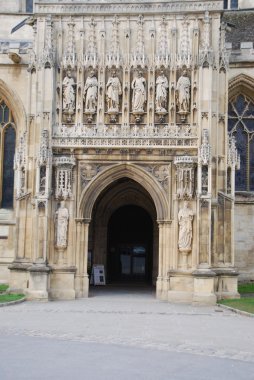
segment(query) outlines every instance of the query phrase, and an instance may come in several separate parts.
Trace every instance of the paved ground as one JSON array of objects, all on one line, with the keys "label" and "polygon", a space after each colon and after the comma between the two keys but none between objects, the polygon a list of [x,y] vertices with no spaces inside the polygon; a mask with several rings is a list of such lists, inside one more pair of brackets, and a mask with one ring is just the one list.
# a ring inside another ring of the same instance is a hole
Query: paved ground
[{"label": "paved ground", "polygon": [[144,289],[132,290],[101,289],[92,293],[89,299],[45,303],[29,302],[0,309],[0,380],[13,379],[77,379],[105,380],[154,379],[159,380],[170,379],[174,380],[183,379],[194,380],[227,379],[254,380],[254,319],[238,315],[228,311],[223,311],[217,307],[195,307],[188,305],[171,304],[156,300],[152,292]]}]

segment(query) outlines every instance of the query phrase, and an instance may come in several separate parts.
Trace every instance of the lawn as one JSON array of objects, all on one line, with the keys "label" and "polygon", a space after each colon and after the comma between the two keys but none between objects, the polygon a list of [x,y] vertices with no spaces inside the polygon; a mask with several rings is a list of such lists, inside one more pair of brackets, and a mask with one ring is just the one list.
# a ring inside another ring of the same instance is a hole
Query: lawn
[{"label": "lawn", "polygon": [[2,303],[14,301],[22,299],[24,296],[24,294],[0,294],[0,303]]},{"label": "lawn", "polygon": [[254,298],[242,298],[240,299],[234,299],[220,300],[218,303],[223,305],[231,307],[236,309],[254,314]]},{"label": "lawn", "polygon": [[254,293],[254,282],[250,282],[252,283],[239,283],[238,285],[238,289],[239,293],[245,294],[246,293]]},{"label": "lawn", "polygon": [[8,289],[9,285],[5,284],[0,284],[0,293],[3,292],[4,292]]}]

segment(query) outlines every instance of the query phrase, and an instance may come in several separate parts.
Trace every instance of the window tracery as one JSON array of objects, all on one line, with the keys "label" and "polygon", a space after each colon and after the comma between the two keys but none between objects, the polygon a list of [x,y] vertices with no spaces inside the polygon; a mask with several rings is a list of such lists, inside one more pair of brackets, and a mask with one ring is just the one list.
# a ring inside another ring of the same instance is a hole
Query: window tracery
[{"label": "window tracery", "polygon": [[243,94],[238,94],[229,101],[228,118],[228,127],[229,135],[235,137],[237,150],[240,156],[241,165],[240,169],[236,171],[236,181],[235,183],[237,191],[254,191],[254,102],[247,96]]},{"label": "window tracery", "polygon": [[12,208],[13,206],[14,177],[14,167],[13,169],[15,151],[16,135],[16,131],[12,114],[10,110],[4,101],[0,96],[0,158],[1,156],[0,165],[0,208]]}]

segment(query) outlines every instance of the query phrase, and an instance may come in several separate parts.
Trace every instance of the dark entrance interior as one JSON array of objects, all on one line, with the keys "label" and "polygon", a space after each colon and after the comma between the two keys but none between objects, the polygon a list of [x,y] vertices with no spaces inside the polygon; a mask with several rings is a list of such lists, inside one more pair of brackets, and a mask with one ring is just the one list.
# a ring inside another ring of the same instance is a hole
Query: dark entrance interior
[{"label": "dark entrance interior", "polygon": [[108,229],[107,269],[108,282],[112,283],[116,282],[121,283],[152,283],[153,232],[153,224],[150,215],[141,207],[133,205],[129,205],[121,207],[114,212],[109,220]]}]

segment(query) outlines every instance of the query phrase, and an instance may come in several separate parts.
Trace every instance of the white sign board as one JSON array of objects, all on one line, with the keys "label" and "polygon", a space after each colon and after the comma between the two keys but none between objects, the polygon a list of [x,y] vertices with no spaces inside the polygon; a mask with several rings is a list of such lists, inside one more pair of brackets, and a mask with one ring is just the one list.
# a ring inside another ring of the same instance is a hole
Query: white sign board
[{"label": "white sign board", "polygon": [[90,282],[90,284],[97,285],[105,285],[105,274],[104,265],[93,265],[92,270]]}]

